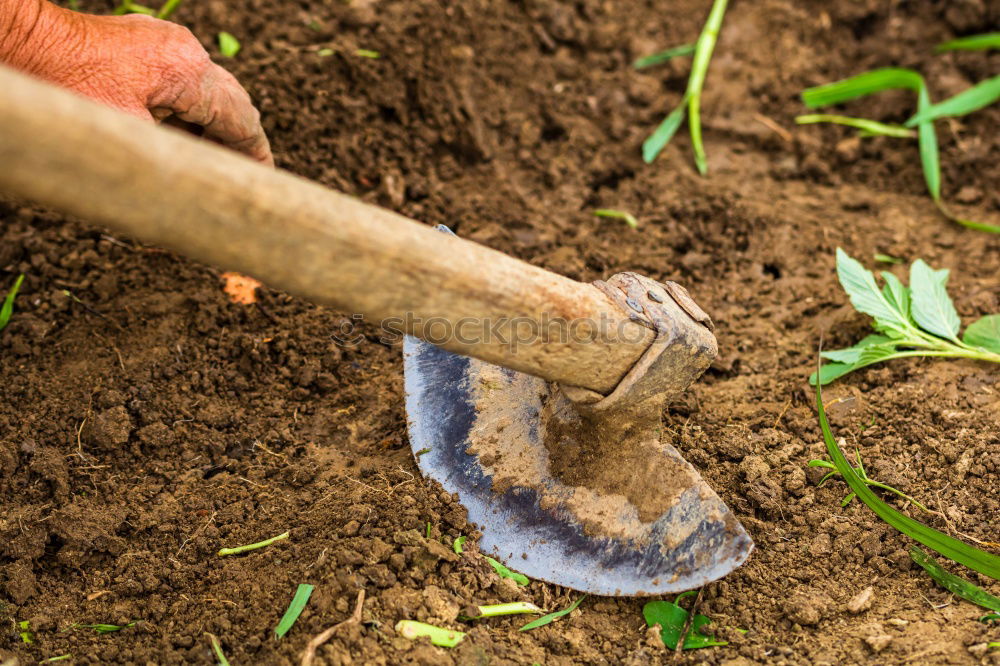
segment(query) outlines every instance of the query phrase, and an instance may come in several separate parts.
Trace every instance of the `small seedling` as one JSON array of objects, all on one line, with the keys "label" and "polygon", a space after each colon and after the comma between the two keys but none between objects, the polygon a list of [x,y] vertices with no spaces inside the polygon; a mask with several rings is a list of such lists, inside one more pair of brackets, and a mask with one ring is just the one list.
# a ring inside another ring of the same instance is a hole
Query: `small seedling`
[{"label": "small seedling", "polygon": [[638,222],[634,216],[628,212],[611,209],[598,209],[593,211],[594,215],[599,217],[621,219],[630,227],[634,229],[638,228]]},{"label": "small seedling", "polygon": [[[871,479],[867,474],[863,465],[859,450],[856,447],[856,459],[859,467],[854,468],[859,477],[870,487],[876,487],[893,493],[905,500],[913,504],[925,512],[931,513],[925,506],[913,498],[895,488],[888,485]],[[832,462],[825,460],[809,460],[808,467],[821,467],[833,470],[827,474],[818,482],[817,487],[821,487],[828,480],[832,477],[839,474],[836,467]],[[841,501],[841,507],[846,507],[856,497],[855,493],[851,492]]]},{"label": "small seedling", "polygon": [[463,546],[468,537],[464,536],[459,536],[454,540],[452,545],[453,551],[457,554],[461,555],[463,552]]},{"label": "small seedling", "polygon": [[877,136],[884,136],[900,138],[916,138],[917,133],[913,130],[903,126],[883,123],[868,119],[829,114],[798,115],[794,120],[798,124],[832,123],[852,127],[859,130],[859,135],[864,137]]},{"label": "small seedling", "polygon": [[276,640],[280,639],[285,636],[295,623],[308,602],[314,590],[314,586],[309,584],[299,584],[295,594],[289,606],[285,612],[275,630],[275,636]]},{"label": "small seedling", "polygon": [[880,253],[877,253],[873,255],[874,260],[882,263],[895,264],[902,264],[903,260],[892,256]]},{"label": "small seedling", "polygon": [[24,279],[24,274],[20,274],[7,294],[0,309],[0,332],[4,329],[8,323],[13,313],[15,299],[20,289]]},{"label": "small seedling", "polygon": [[676,57],[682,57],[694,54],[697,45],[694,43],[689,43],[647,56],[639,58],[633,62],[634,69],[642,69],[661,64],[666,62]]},{"label": "small seedling", "polygon": [[1000,49],[1000,32],[994,32],[964,37],[948,41],[940,44],[935,47],[935,52],[939,53],[947,51],[958,50],[977,50]]},{"label": "small seedling", "polygon": [[242,47],[237,38],[230,33],[225,31],[218,32],[218,43],[221,55],[228,58],[235,57],[240,51]]},{"label": "small seedling", "polygon": [[217,554],[221,556],[235,555],[269,546],[278,541],[286,539],[291,535],[287,531],[276,536],[256,543],[230,548],[223,548],[219,550]]},{"label": "small seedling", "polygon": [[75,624],[70,627],[73,628],[79,628],[92,629],[97,633],[102,635],[105,634],[117,632],[127,628],[130,628],[136,625],[138,621],[133,621],[125,625],[101,624]]},{"label": "small seedling", "polygon": [[[692,66],[686,90],[680,104],[667,115],[651,136],[646,139],[642,146],[643,160],[647,163],[651,163],[669,142],[687,116],[695,164],[699,172],[704,175],[708,172],[707,159],[702,141],[700,117],[700,99],[707,72],[722,23],[728,0],[714,0],[711,10],[694,48]],[[674,51],[681,50],[686,47],[677,47]]]},{"label": "small seedling", "polygon": [[1000,612],[1000,599],[966,580],[947,571],[932,557],[916,546],[911,546],[909,552],[912,560],[920,566],[940,585],[957,596],[987,609]]},{"label": "small seedling", "polygon": [[520,614],[530,614],[535,613],[540,614],[545,611],[533,603],[527,602],[514,602],[510,603],[480,606],[475,607],[479,614],[473,616],[459,617],[464,620],[475,620],[496,617]]},{"label": "small seedling", "polygon": [[206,632],[206,634],[209,638],[214,653],[215,653],[217,661],[217,666],[231,666],[223,651],[220,643],[216,636],[210,633]]},{"label": "small seedling", "polygon": [[[688,622],[690,613],[677,603],[684,597],[697,592],[690,591],[678,595],[673,603],[665,601],[654,601],[646,603],[643,608],[643,615],[648,627],[660,625],[660,637],[666,647],[671,650],[675,649]],[[728,645],[728,641],[720,641],[702,632],[703,627],[711,623],[711,619],[704,615],[696,614],[691,621],[689,630],[685,637],[682,649],[695,649],[708,647]]]},{"label": "small seedling", "polygon": [[377,51],[366,49],[355,49],[355,55],[366,58],[373,59],[377,59],[381,58],[381,53]]},{"label": "small seedling", "polygon": [[495,559],[487,556],[484,557],[491,565],[497,574],[501,576],[501,578],[508,578],[513,580],[518,584],[524,586],[529,585],[530,581],[527,577],[522,574],[515,572],[511,570]]},{"label": "small seedling", "polygon": [[454,647],[464,639],[466,635],[464,632],[449,630],[420,622],[409,620],[401,620],[395,626],[395,631],[407,639],[414,640],[425,637],[429,638],[432,644],[441,647]]},{"label": "small seedling", "polygon": [[990,79],[986,79],[947,99],[935,104],[919,112],[905,122],[905,127],[912,127],[924,122],[928,122],[945,117],[959,117],[981,109],[994,103],[1000,98],[1000,75]]},{"label": "small seedling", "polygon": [[821,357],[834,362],[822,366],[818,374],[814,373],[809,382],[825,384],[862,367],[892,359],[918,356],[962,358],[1000,363],[1000,315],[987,315],[969,325],[960,340],[958,336],[961,322],[946,290],[949,270],[934,270],[920,258],[911,265],[909,287],[905,286],[891,273],[881,272],[886,284],[880,290],[873,274],[838,247],[836,257],[838,277],[855,309],[874,318],[873,327],[878,333],[866,337],[850,348],[822,352]]},{"label": "small seedling", "polygon": [[522,626],[518,631],[529,631],[549,624],[555,620],[569,614],[575,610],[587,596],[586,594],[579,598],[569,606],[564,609],[547,614],[537,619]]},{"label": "small seedling", "polygon": [[[182,0],[168,0],[161,6],[159,10],[155,10],[147,6],[139,4],[130,0],[123,0],[122,4],[115,8],[112,12],[113,15],[136,14],[142,14],[166,20],[176,11],[177,7],[181,4]],[[71,9],[78,9],[74,5]]]},{"label": "small seedling", "polygon": [[19,635],[23,643],[27,644],[31,644],[34,642],[30,630],[30,621],[24,620],[16,623]]},{"label": "small seedling", "polygon": [[904,89],[914,91],[917,97],[916,114],[906,123],[908,127],[916,127],[920,156],[927,189],[939,211],[951,220],[965,227],[993,233],[1000,233],[1000,227],[957,217],[946,208],[941,198],[941,173],[937,138],[933,122],[933,118],[963,110],[967,113],[981,107],[984,99],[996,92],[988,82],[985,88],[972,89],[940,104],[947,106],[932,105],[928,88],[924,79],[919,73],[911,69],[897,68],[885,68],[866,72],[850,78],[805,90],[802,94],[802,101],[811,109],[837,104],[882,91]]},{"label": "small seedling", "polygon": [[822,383],[817,383],[815,397],[819,422],[828,454],[841,475],[862,502],[875,512],[880,518],[897,530],[947,558],[994,579],[1000,580],[1000,556],[978,549],[907,516],[898,511],[880,499],[868,486],[849,463],[837,443],[829,424],[822,397]]},{"label": "small seedling", "polygon": [[62,661],[72,658],[73,654],[65,654],[56,656],[44,659],[39,663],[50,663]]}]

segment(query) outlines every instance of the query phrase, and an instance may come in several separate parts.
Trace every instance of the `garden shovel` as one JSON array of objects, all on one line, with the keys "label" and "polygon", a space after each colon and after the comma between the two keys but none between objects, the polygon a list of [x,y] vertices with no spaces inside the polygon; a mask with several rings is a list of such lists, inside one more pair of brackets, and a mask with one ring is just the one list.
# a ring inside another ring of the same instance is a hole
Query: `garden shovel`
[{"label": "garden shovel", "polygon": [[579,283],[281,171],[274,171],[232,152],[171,129],[155,127],[0,66],[0,189],[215,265],[242,272],[314,302],[358,313],[411,336],[404,341],[406,402],[410,441],[422,472],[458,496],[483,534],[479,548],[528,576],[587,592],[609,595],[653,595],[695,588],[726,574],[746,560],[753,544],[733,514],[678,452],[661,438],[660,418],[667,402],[699,377],[717,353],[710,320],[681,287],[626,272],[593,284]]}]

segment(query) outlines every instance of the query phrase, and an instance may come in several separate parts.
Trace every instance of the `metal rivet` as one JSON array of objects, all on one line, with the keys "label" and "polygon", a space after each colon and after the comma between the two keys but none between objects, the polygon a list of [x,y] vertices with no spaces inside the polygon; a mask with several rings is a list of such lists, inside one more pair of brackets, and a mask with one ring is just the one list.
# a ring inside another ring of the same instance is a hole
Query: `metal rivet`
[{"label": "metal rivet", "polygon": [[655,292],[650,289],[647,293],[648,298],[653,301],[657,303],[662,303],[664,302],[661,296]]},{"label": "metal rivet", "polygon": [[626,298],[626,302],[631,308],[637,312],[642,312],[642,308],[635,300],[631,298]]}]

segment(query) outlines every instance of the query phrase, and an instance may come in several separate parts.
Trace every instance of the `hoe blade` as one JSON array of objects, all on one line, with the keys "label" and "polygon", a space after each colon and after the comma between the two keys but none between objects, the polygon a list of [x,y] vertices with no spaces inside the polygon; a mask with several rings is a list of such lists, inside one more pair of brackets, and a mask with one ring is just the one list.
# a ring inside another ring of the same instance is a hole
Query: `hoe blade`
[{"label": "hoe blade", "polygon": [[619,466],[625,476],[668,472],[672,494],[658,496],[651,506],[641,495],[623,496],[596,488],[580,475],[574,461],[586,459],[586,445],[577,450],[567,423],[576,417],[560,391],[541,379],[451,353],[409,336],[404,343],[406,406],[410,442],[422,473],[457,495],[483,533],[479,548],[524,575],[592,594],[623,596],[648,596],[693,589],[724,576],[744,562],[753,548],[750,538],[728,508],[671,445],[660,442],[658,427],[643,435],[649,446],[630,459],[598,461],[604,466]]}]

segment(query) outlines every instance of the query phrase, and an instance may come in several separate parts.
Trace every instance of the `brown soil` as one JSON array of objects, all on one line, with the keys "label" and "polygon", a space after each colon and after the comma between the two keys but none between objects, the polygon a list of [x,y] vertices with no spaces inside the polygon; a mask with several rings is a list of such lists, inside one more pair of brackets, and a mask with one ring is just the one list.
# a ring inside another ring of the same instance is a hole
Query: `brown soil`
[{"label": "brown soil", "polygon": [[[190,0],[175,15],[209,46],[222,28],[245,44],[240,57],[226,62],[259,101],[280,166],[575,278],[590,281],[628,269],[685,284],[716,323],[722,356],[696,386],[665,413],[670,439],[739,515],[758,545],[748,564],[705,590],[702,607],[733,644],[684,654],[677,664],[993,663],[984,644],[1000,631],[975,621],[981,610],[952,597],[911,566],[903,539],[857,502],[842,510],[843,483],[817,487],[807,461],[824,453],[806,380],[822,330],[832,346],[854,342],[868,325],[847,306],[832,270],[838,244],[871,265],[874,251],[952,268],[951,290],[964,321],[1000,310],[1000,240],[943,221],[927,202],[915,145],[895,139],[857,140],[841,127],[795,127],[801,88],[878,66],[916,66],[928,76],[939,99],[1000,70],[1000,53],[931,54],[932,43],[957,35],[996,30],[1000,16],[996,2],[736,1],[729,10],[706,88],[703,109],[711,175],[696,176],[683,130],[655,166],[641,163],[638,146],[684,89],[688,60],[639,73],[628,67],[634,57],[695,38],[708,2],[615,2],[356,0],[352,3]],[[573,592],[535,582],[523,589],[499,580],[475,553],[475,534],[455,501],[418,476],[407,445],[399,348],[380,344],[371,328],[360,346],[342,349],[331,338],[346,316],[264,289],[260,307],[228,303],[215,270],[22,204],[0,204],[0,284],[27,273],[16,315],[0,337],[0,583],[0,661],[12,653],[26,663],[71,652],[74,663],[212,663],[206,632],[216,633],[233,664],[295,664],[310,637],[349,616],[359,589],[367,592],[362,625],[345,625],[318,654],[327,664],[644,664],[671,660],[644,629],[640,600],[589,598],[569,619],[531,633],[514,631],[524,620],[501,619],[464,626],[455,616],[468,604],[527,599],[554,609],[576,598]],[[970,362],[912,360],[861,371],[828,389],[835,429],[860,449],[872,475],[916,496],[948,517],[928,519],[939,528],[993,542],[1000,500],[1000,385],[996,368]],[[1000,221],[1000,109],[940,124],[946,198],[963,202],[970,216]],[[469,629],[469,638],[453,651],[407,641],[392,630],[404,617]],[[270,632],[301,582],[316,584],[314,597],[289,636],[277,643]],[[902,93],[853,103],[848,112],[901,122],[911,103]],[[242,557],[217,558],[217,548],[256,541],[287,530],[291,539]],[[629,210],[641,220],[639,230],[589,214],[597,206]],[[71,624],[134,622],[135,627],[101,637]],[[472,535],[461,558],[440,544],[461,534]],[[847,602],[871,585],[871,607],[852,613]],[[14,621],[29,620],[35,643],[21,644]],[[87,11],[107,11],[110,3],[80,0]],[[378,60],[354,56],[357,47],[382,52]]]}]

